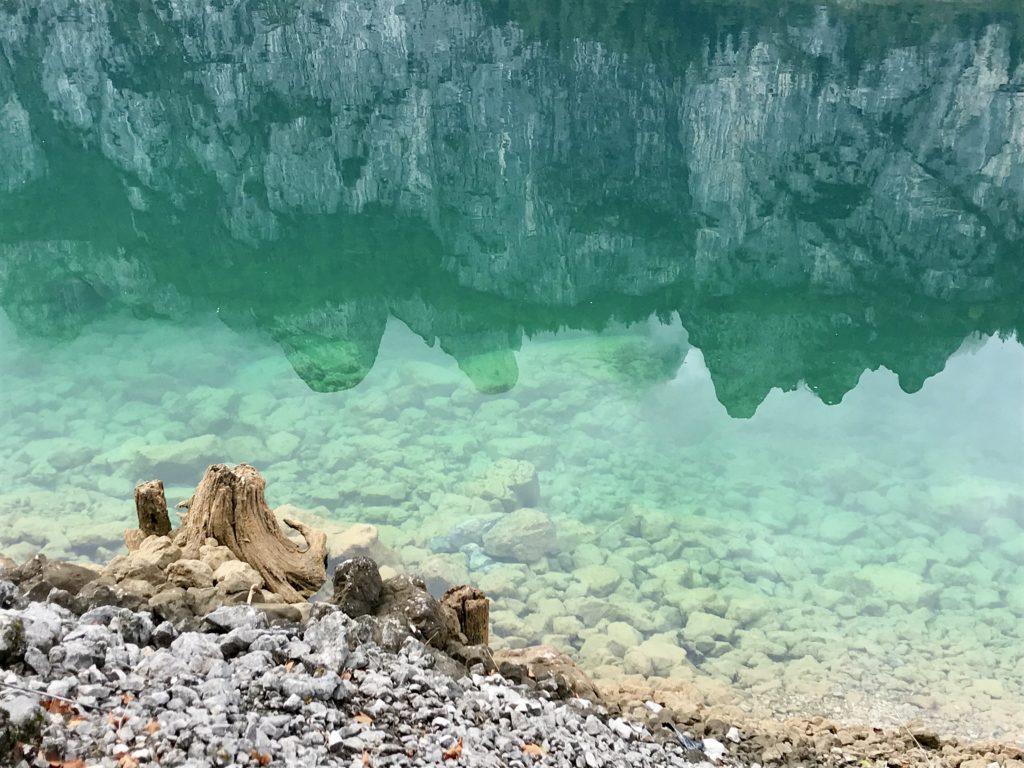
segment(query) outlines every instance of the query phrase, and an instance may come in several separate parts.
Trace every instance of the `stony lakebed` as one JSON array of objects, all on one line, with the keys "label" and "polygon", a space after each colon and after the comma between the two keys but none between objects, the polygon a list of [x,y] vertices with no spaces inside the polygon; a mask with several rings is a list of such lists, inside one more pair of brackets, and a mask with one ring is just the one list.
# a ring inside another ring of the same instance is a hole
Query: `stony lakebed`
[{"label": "stony lakebed", "polygon": [[[105,564],[124,552],[122,534],[132,523],[131,488],[143,479],[163,478],[171,504],[188,497],[204,467],[214,461],[250,461],[267,474],[269,497],[290,515],[323,524],[335,556],[373,556],[385,574],[416,573],[436,596],[453,584],[474,584],[491,597],[491,647],[508,652],[544,643],[575,658],[607,701],[642,720],[648,699],[672,709],[681,725],[719,711],[725,723],[771,734],[778,718],[878,726],[898,734],[916,722],[950,740],[1024,742],[1024,609],[1020,560],[1024,547],[1021,488],[997,434],[971,440],[970,405],[996,396],[982,388],[960,387],[957,361],[970,354],[972,367],[1013,351],[995,341],[951,359],[946,372],[914,397],[879,411],[897,385],[882,372],[868,375],[840,406],[824,406],[802,391],[769,396],[753,420],[737,421],[722,413],[699,353],[680,347],[685,364],[671,380],[658,379],[664,329],[538,340],[517,353],[518,385],[506,394],[482,394],[448,358],[397,326],[389,330],[374,368],[362,386],[330,395],[309,392],[273,346],[250,338],[252,353],[243,369],[227,372],[221,362],[238,343],[239,333],[207,324],[190,331],[140,322],[88,334],[54,349],[38,350],[11,337],[2,347],[4,380],[0,549],[21,563],[40,551],[51,558]],[[951,412],[940,435],[911,430],[930,409],[955,395],[966,415]],[[191,360],[188,381],[170,375],[181,358]],[[116,349],[137,350],[129,365],[118,359]],[[31,385],[11,372],[31,370]]]}]

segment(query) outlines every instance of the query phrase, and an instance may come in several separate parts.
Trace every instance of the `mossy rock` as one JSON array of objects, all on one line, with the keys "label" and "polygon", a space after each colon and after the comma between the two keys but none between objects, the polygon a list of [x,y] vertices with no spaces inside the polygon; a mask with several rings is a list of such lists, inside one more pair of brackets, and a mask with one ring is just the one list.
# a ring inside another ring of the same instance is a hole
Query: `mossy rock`
[{"label": "mossy rock", "polygon": [[24,626],[22,619],[7,615],[0,615],[0,667],[8,668],[22,658],[25,649]]}]

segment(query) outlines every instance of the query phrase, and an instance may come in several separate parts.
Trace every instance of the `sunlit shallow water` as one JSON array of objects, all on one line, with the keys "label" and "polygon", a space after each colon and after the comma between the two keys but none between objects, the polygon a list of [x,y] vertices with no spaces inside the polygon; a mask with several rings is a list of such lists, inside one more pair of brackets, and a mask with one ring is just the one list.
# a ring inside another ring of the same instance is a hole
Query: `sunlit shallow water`
[{"label": "sunlit shallow water", "polygon": [[105,560],[119,549],[137,481],[162,478],[173,502],[188,496],[209,462],[252,462],[266,475],[271,503],[295,505],[328,521],[376,524],[382,562],[423,572],[434,589],[468,580],[492,595],[495,643],[513,646],[542,641],[570,650],[598,677],[678,680],[763,713],[820,713],[890,725],[921,717],[951,734],[1024,740],[1024,351],[1019,341],[1024,283],[1024,74],[1019,3],[823,6],[702,0],[674,5],[438,2],[181,4],[149,14],[97,0],[75,6],[15,0],[0,6],[0,550]]}]

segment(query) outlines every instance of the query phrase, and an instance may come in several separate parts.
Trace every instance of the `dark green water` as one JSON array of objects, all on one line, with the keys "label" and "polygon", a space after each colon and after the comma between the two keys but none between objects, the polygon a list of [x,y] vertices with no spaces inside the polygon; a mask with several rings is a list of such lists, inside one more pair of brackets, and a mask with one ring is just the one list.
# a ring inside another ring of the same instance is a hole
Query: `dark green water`
[{"label": "dark green water", "polygon": [[[251,461],[267,475],[272,503],[292,503],[330,520],[378,525],[381,557],[435,580],[479,582],[495,599],[495,635],[509,646],[544,640],[571,650],[599,676],[643,675],[733,686],[748,706],[893,723],[919,716],[958,734],[1024,739],[1024,348],[1024,70],[1020,10],[1012,3],[965,9],[942,4],[875,6],[482,2],[75,4],[9,2],[0,7],[0,545],[8,554],[109,558],[132,518],[131,487],[157,476],[183,497],[211,461]],[[539,476],[538,513],[518,514],[500,489],[508,459],[531,462]],[[513,530],[529,517],[541,535]]]}]

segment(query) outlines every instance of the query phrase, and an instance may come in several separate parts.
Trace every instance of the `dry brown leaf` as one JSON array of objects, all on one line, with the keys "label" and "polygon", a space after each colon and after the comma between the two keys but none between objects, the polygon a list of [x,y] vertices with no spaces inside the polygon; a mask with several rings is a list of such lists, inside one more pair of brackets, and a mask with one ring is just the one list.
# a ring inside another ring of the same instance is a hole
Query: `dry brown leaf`
[{"label": "dry brown leaf", "polygon": [[139,761],[132,756],[130,752],[126,752],[118,759],[118,765],[122,768],[139,768]]},{"label": "dry brown leaf", "polygon": [[295,660],[289,660],[283,665],[286,672],[290,672],[294,668],[295,664]]},{"label": "dry brown leaf", "polygon": [[266,753],[261,753],[254,749],[250,753],[250,758],[257,762],[261,766],[268,766],[271,762],[271,756]]},{"label": "dry brown leaf", "polygon": [[41,707],[49,713],[63,717],[79,714],[77,709],[71,704],[65,701],[59,699],[43,698],[40,702]]},{"label": "dry brown leaf", "polygon": [[58,757],[55,754],[51,753],[46,756],[47,764],[52,768],[86,768],[85,762],[81,759],[64,760]]},{"label": "dry brown leaf", "polygon": [[443,760],[456,760],[461,756],[463,748],[463,739],[460,737],[456,742],[443,753]]},{"label": "dry brown leaf", "polygon": [[81,724],[81,723],[85,722],[85,718],[81,718],[83,717],[76,715],[71,717],[71,719],[67,721],[66,726],[69,728],[74,728]]},{"label": "dry brown leaf", "polygon": [[368,768],[370,765],[370,757],[368,751],[364,749],[362,755],[362,764],[363,768]]},{"label": "dry brown leaf", "polygon": [[521,748],[522,752],[531,756],[536,760],[540,759],[544,755],[544,751],[542,747],[538,745],[530,743],[526,743]]},{"label": "dry brown leaf", "polygon": [[160,730],[160,724],[158,720],[153,719],[146,724],[143,729],[147,734],[153,734]]},{"label": "dry brown leaf", "polygon": [[360,711],[353,717],[353,721],[365,725],[373,725],[373,719],[369,716],[364,713],[365,712]]},{"label": "dry brown leaf", "polygon": [[351,680],[353,674],[348,670],[344,670],[340,675],[341,680],[346,681]]},{"label": "dry brown leaf", "polygon": [[134,701],[134,696],[130,693],[126,692],[122,694],[121,699],[122,705],[126,705]]}]

